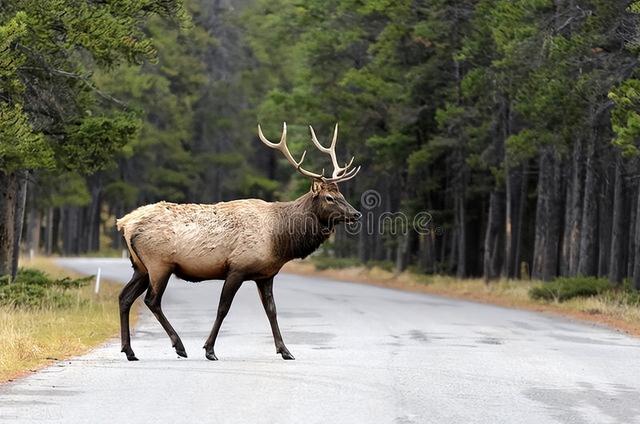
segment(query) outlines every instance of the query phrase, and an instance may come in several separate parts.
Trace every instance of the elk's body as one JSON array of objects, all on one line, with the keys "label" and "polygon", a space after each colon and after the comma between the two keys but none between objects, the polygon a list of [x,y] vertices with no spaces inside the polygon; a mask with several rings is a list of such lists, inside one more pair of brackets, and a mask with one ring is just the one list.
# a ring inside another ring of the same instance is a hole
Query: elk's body
[{"label": "elk's body", "polygon": [[360,214],[348,204],[339,191],[336,183],[353,177],[358,169],[348,171],[350,163],[341,169],[335,158],[335,146],[337,126],[331,148],[323,148],[312,133],[314,142],[322,151],[331,155],[335,170],[331,178],[305,171],[291,156],[286,146],[286,126],[279,144],[269,143],[259,131],[260,138],[270,147],[279,149],[299,172],[314,179],[310,192],[291,202],[267,202],[256,199],[239,200],[214,204],[178,204],[162,202],[140,207],[117,221],[117,227],[122,233],[130,253],[134,274],[120,295],[120,307],[122,350],[129,360],[137,360],[130,346],[129,321],[129,310],[136,298],[146,291],[145,302],[167,332],[178,355],[186,357],[185,349],[179,337],[162,312],[161,299],[171,274],[188,281],[225,279],[213,329],[205,345],[207,359],[217,360],[213,349],[217,335],[235,294],[242,283],[248,280],[256,281],[261,299],[270,322],[277,350],[285,359],[294,359],[282,341],[277,321],[272,291],[273,278],[287,261],[308,256],[327,239],[336,223],[359,218]]},{"label": "elk's body", "polygon": [[[143,271],[164,269],[187,281],[199,281],[226,278],[229,270],[243,272],[249,279],[266,278],[275,275],[285,263],[292,259],[306,257],[324,242],[330,233],[329,223],[321,223],[315,214],[310,213],[308,203],[313,202],[312,195],[306,195],[293,202],[267,202],[255,199],[239,200],[214,204],[178,204],[161,202],[141,207],[117,221],[118,230],[122,232],[129,249],[134,267]],[[304,222],[299,228],[290,224]]]}]

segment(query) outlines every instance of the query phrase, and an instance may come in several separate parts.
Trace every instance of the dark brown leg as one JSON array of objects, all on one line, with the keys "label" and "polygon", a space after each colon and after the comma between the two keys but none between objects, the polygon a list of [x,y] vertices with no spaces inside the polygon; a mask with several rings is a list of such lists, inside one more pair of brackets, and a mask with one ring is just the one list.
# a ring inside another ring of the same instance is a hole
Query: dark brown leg
[{"label": "dark brown leg", "polygon": [[244,281],[241,275],[230,273],[224,283],[221,294],[215,322],[211,332],[204,346],[206,358],[210,360],[217,360],[214,350],[214,347],[216,339],[223,321],[229,310],[234,297],[239,288]]},{"label": "dark brown leg", "polygon": [[161,307],[161,303],[162,297],[167,285],[170,276],[169,272],[159,278],[151,280],[149,288],[145,297],[145,303],[160,323],[170,338],[173,346],[179,356],[187,358],[187,354],[180,338],[163,313]]},{"label": "dark brown leg", "polygon": [[268,279],[256,281],[261,300],[270,323],[271,328],[273,335],[277,353],[281,355],[284,360],[291,360],[295,359],[291,353],[288,350],[283,341],[277,320],[277,313],[272,291],[273,285],[273,277]]},{"label": "dark brown leg", "polygon": [[122,349],[121,351],[125,353],[129,361],[134,361],[138,360],[130,346],[130,339],[129,316],[131,306],[140,295],[148,288],[149,282],[148,274],[135,270],[130,282],[124,287],[119,296],[120,319],[121,329],[121,337]]}]

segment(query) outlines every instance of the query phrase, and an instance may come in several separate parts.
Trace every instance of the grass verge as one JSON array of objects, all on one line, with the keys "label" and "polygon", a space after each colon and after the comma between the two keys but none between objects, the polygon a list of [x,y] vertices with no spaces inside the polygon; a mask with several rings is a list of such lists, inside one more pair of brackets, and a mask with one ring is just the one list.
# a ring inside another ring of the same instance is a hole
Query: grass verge
[{"label": "grass verge", "polygon": [[342,267],[338,269],[326,267],[324,263],[319,268],[310,260],[289,262],[283,271],[304,275],[318,275],[344,281],[353,281],[391,288],[432,294],[513,308],[553,314],[602,325],[640,337],[640,308],[629,299],[630,294],[622,291],[618,292],[612,291],[593,296],[570,299],[564,302],[531,299],[528,292],[534,287],[539,286],[540,282],[508,280],[502,280],[486,285],[482,279],[470,279],[460,280],[447,276],[417,274],[409,272],[397,274],[376,266],[371,267],[357,266]]},{"label": "grass verge", "polygon": [[[67,307],[44,306],[36,308],[17,308],[6,306],[0,307],[0,339],[4,341],[0,346],[0,382],[5,382],[47,365],[52,362],[82,353],[117,334],[119,327],[118,302],[119,285],[102,280],[99,295],[95,295],[93,283],[81,288],[69,289],[69,293],[76,298],[75,304]],[[24,260],[21,265],[42,270],[54,278],[61,278],[65,276],[76,278],[81,276],[56,265],[52,258],[37,258],[32,261]]]}]

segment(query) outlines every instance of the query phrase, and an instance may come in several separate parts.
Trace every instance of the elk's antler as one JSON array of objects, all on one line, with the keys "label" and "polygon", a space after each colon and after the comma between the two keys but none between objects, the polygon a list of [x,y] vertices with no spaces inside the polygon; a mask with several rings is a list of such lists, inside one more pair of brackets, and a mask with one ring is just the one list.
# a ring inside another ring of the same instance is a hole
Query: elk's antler
[{"label": "elk's antler", "polygon": [[359,171],[360,167],[349,169],[353,163],[355,157],[352,157],[350,161],[343,167],[339,167],[335,149],[337,141],[338,128],[338,124],[336,123],[333,136],[330,147],[326,148],[320,144],[312,127],[313,126],[309,126],[313,143],[321,152],[329,155],[331,159],[334,169],[330,178],[323,178],[324,181],[329,182],[339,182],[348,180],[354,177]]},{"label": "elk's antler", "polygon": [[329,155],[334,169],[331,177],[324,177],[324,170],[319,174],[308,171],[302,168],[301,165],[306,155],[306,149],[303,154],[300,161],[296,161],[291,154],[286,144],[286,123],[283,123],[283,130],[280,142],[273,143],[266,139],[262,132],[260,125],[258,125],[258,134],[261,141],[270,148],[278,150],[283,154],[290,164],[294,166],[298,172],[305,176],[321,180],[325,182],[332,182],[336,183],[348,180],[354,177],[359,171],[361,167],[350,169],[354,160],[354,156],[344,167],[340,167],[337,159],[335,150],[337,139],[338,125],[336,124],[332,141],[330,147],[326,148],[319,143],[312,127],[309,126],[313,143],[321,152]]},{"label": "elk's antler", "polygon": [[305,176],[318,179],[324,179],[323,172],[322,174],[318,174],[308,171],[301,167],[301,165],[306,155],[306,149],[303,153],[299,163],[294,159],[287,146],[286,141],[286,134],[287,130],[286,121],[283,124],[283,129],[280,141],[281,142],[275,143],[270,142],[264,135],[261,129],[260,125],[258,125],[258,134],[261,141],[270,148],[278,150],[283,154],[290,164],[294,166],[298,172]]}]

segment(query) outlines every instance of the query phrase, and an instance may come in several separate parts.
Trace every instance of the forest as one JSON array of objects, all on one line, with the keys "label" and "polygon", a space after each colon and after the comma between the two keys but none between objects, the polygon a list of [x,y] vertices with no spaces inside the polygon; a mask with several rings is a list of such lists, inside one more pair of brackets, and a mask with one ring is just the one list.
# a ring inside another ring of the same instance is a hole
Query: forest
[{"label": "forest", "polygon": [[[307,148],[310,167],[327,166],[310,142],[308,124],[312,124],[324,144],[339,122],[339,155],[363,166],[358,176],[340,188],[347,198],[372,221],[389,212],[413,217],[427,211],[432,231],[348,231],[341,227],[321,254],[365,262],[390,262],[396,270],[470,277],[550,280],[558,276],[595,276],[608,278],[613,285],[627,283],[640,289],[640,84],[640,1],[580,0],[145,0],[0,0],[0,275],[15,274],[20,253],[75,255],[121,251],[123,245],[114,221],[137,206],[158,201],[210,203],[252,196],[269,200],[290,200],[309,189],[309,182],[294,172],[286,161],[257,141],[257,123],[274,140],[287,121],[291,148],[297,157]],[[367,205],[361,194],[379,194],[379,205]]]}]

